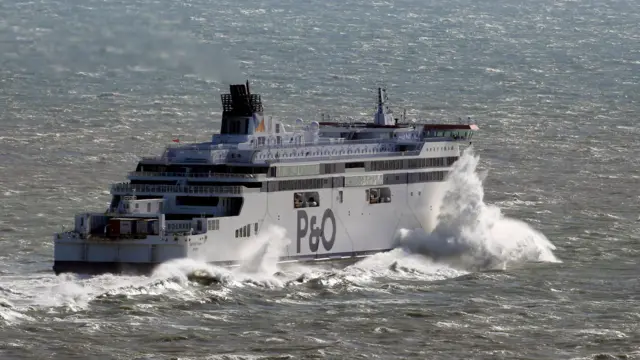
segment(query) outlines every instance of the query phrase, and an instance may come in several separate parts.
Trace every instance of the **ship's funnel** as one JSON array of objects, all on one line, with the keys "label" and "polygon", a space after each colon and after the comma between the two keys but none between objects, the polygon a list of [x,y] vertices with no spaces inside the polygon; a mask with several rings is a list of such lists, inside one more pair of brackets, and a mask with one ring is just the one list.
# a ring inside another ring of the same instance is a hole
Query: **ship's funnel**
[{"label": "ship's funnel", "polygon": [[256,132],[265,132],[265,126],[262,114],[263,109],[260,94],[250,94],[249,80],[242,84],[229,84],[229,93],[221,95],[223,110],[223,116],[221,128],[221,134],[247,135]]},{"label": "ship's funnel", "polygon": [[262,113],[262,105],[260,95],[250,93],[249,84],[249,80],[244,84],[233,84],[229,85],[229,93],[221,95],[221,98],[223,106],[223,110],[225,114],[235,116],[250,116],[255,113]]}]

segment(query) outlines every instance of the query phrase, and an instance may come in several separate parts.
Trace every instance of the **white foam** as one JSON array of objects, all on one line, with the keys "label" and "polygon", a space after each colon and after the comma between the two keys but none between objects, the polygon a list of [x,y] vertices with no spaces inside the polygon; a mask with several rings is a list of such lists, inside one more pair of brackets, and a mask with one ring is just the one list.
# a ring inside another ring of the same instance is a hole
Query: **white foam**
[{"label": "white foam", "polygon": [[188,281],[189,276],[196,275],[201,278],[212,278],[228,286],[240,286],[250,284],[269,287],[283,287],[282,281],[274,275],[279,271],[277,264],[286,247],[290,242],[286,235],[286,230],[282,227],[273,225],[266,228],[257,235],[253,236],[240,251],[241,256],[239,266],[234,268],[224,268],[210,265],[203,261],[191,259],[177,259],[162,264],[152,273],[152,278],[174,278],[181,282]]},{"label": "white foam", "polygon": [[498,207],[484,202],[484,191],[482,182],[486,174],[477,174],[478,158],[469,147],[454,165],[446,181],[446,190],[442,199],[436,227],[430,234],[421,229],[403,229],[398,233],[401,246],[411,252],[425,255],[439,262],[445,262],[457,268],[470,270],[503,268],[510,264],[530,261],[541,262],[557,262],[558,260],[553,253],[555,246],[540,232],[521,221],[505,217]]}]

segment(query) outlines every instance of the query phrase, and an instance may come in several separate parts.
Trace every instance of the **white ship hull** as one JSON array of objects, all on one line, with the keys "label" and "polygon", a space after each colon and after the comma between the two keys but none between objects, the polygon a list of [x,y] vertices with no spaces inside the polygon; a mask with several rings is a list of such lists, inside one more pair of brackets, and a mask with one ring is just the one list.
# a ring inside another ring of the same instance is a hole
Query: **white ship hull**
[{"label": "white ship hull", "polygon": [[128,177],[130,182],[111,185],[112,201],[105,214],[76,214],[74,230],[54,235],[54,271],[91,273],[135,271],[147,273],[159,264],[170,260],[186,258],[230,267],[255,259],[265,252],[282,262],[354,259],[396,248],[399,230],[421,228],[429,232],[434,227],[443,194],[446,174],[460,154],[459,144],[469,142],[477,126],[469,124],[398,123],[385,106],[382,88],[378,90],[378,104],[373,123],[359,122],[312,122],[306,125],[299,118],[293,128],[281,122],[264,118],[260,95],[250,93],[248,81],[246,85],[230,85],[230,92],[221,96],[223,111],[220,133],[212,136],[211,142],[166,147],[162,156],[142,159]]},{"label": "white ship hull", "polygon": [[[237,265],[255,255],[266,240],[279,248],[279,262],[356,259],[360,257],[390,250],[397,246],[396,241],[399,229],[423,228],[428,231],[434,227],[443,190],[444,182],[433,182],[387,186],[392,190],[391,202],[372,204],[367,201],[365,191],[370,187],[353,187],[318,189],[321,201],[318,206],[298,209],[293,208],[293,191],[286,191],[245,194],[243,210],[239,216],[217,218],[216,230],[208,230],[200,234],[188,235],[166,234],[162,236],[148,236],[143,239],[117,240],[80,238],[74,231],[55,235],[55,272],[80,272],[84,273],[125,272],[147,273],[160,263],[173,259],[188,258],[217,265],[230,266]],[[274,239],[273,226],[284,230],[284,239]],[[248,227],[251,234],[236,236],[236,230]],[[258,234],[254,233],[257,222]]]}]

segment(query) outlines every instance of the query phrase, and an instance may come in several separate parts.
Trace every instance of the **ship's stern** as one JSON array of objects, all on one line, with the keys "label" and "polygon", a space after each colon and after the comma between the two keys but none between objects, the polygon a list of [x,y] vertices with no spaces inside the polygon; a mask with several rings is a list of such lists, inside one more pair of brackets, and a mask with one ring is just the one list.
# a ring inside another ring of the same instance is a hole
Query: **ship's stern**
[{"label": "ship's stern", "polygon": [[57,233],[53,235],[54,247],[54,260],[53,269],[56,274],[69,272],[85,274],[122,273],[148,274],[160,263],[173,259],[186,257],[190,236],[186,233],[168,233],[163,230],[164,217],[150,217],[124,218],[102,214],[83,214],[76,216],[76,225],[74,230]]}]

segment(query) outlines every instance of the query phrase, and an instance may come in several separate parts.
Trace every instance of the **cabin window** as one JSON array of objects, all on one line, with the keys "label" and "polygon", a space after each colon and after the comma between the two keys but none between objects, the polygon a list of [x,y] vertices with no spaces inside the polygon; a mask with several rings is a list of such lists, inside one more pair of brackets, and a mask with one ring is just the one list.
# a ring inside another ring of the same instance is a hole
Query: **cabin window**
[{"label": "cabin window", "polygon": [[238,238],[239,236],[239,231],[237,228],[235,231],[235,237]]},{"label": "cabin window", "polygon": [[365,190],[367,201],[371,204],[387,203],[391,202],[391,192],[390,188],[386,187],[380,188],[372,188]]},{"label": "cabin window", "polygon": [[365,167],[365,163],[363,162],[350,162],[352,163],[347,163],[345,164],[345,168],[363,168]]},{"label": "cabin window", "polygon": [[294,205],[294,209],[295,208],[318,207],[320,205],[319,196],[319,192],[295,192],[293,201]]},{"label": "cabin window", "polygon": [[[275,131],[276,133],[280,133],[280,125],[278,122],[275,127]],[[280,140],[279,136],[278,138],[278,142]]]},{"label": "cabin window", "polygon": [[151,203],[147,203],[147,212],[150,213],[151,211]]},{"label": "cabin window", "polygon": [[138,209],[139,208],[139,204],[137,202],[135,205],[135,209]]},{"label": "cabin window", "polygon": [[281,137],[279,136],[276,137],[277,145],[281,145]]},{"label": "cabin window", "polygon": [[434,172],[430,172],[418,173],[410,174],[409,181],[411,183],[423,182],[442,181],[445,179],[446,175],[447,172],[441,171],[438,171]]},{"label": "cabin window", "polygon": [[338,199],[339,203],[343,203],[343,192],[341,189],[338,193]]},{"label": "cabin window", "polygon": [[254,233],[257,234],[258,232],[258,225],[257,221],[254,225]]},{"label": "cabin window", "polygon": [[320,178],[313,178],[315,179],[293,180],[286,180],[275,182],[278,190],[281,191],[295,190],[306,189],[310,189],[323,188],[324,179]]},{"label": "cabin window", "polygon": [[208,220],[208,230],[218,230],[218,220],[210,219],[212,220]]},{"label": "cabin window", "polygon": [[213,220],[208,220],[208,229],[211,230],[218,230],[219,224],[219,220],[215,219],[211,219]]}]

